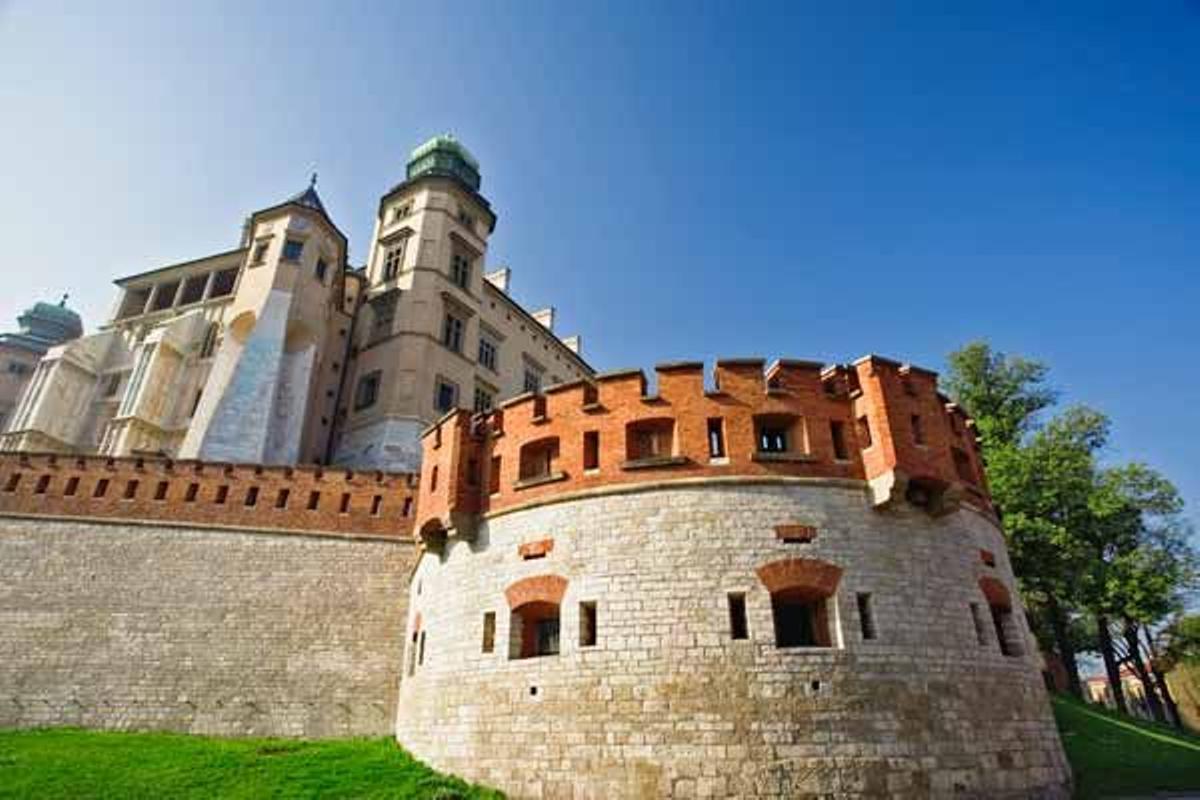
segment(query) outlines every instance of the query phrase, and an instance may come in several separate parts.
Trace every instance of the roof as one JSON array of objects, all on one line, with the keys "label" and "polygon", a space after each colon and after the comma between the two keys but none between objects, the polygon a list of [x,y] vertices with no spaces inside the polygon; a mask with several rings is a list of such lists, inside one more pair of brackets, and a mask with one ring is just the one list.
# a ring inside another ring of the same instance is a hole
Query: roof
[{"label": "roof", "polygon": [[476,171],[480,168],[479,162],[462,143],[457,140],[452,134],[448,133],[434,136],[414,149],[410,155],[410,163],[436,150],[449,150],[454,152]]},{"label": "roof", "polygon": [[286,202],[293,203],[310,208],[314,209],[327,216],[328,214],[316,191],[314,182],[309,185],[305,190],[289,198]]}]

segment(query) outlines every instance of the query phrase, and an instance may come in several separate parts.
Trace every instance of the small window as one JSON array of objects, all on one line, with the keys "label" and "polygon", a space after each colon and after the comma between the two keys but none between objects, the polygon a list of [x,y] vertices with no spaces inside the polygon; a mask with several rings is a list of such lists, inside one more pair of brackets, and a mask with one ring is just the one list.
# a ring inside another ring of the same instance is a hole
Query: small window
[{"label": "small window", "polygon": [[129,480],[126,484],[124,495],[124,499],[129,500],[135,499],[138,491],[139,484],[139,480]]},{"label": "small window", "polygon": [[559,453],[559,441],[557,436],[528,443],[522,446],[520,452],[520,461],[519,480],[523,481],[549,477],[553,475],[555,466]]},{"label": "small window", "polygon": [[520,659],[555,655],[559,654],[559,604],[534,600],[512,610],[510,626],[510,659]]},{"label": "small window", "polygon": [[169,482],[165,481],[159,481],[156,487],[154,498],[157,501],[166,501],[169,487]]},{"label": "small window", "polygon": [[628,424],[626,432],[626,441],[627,460],[634,461],[672,456],[674,449],[674,419],[657,419],[636,421]]},{"label": "small window", "polygon": [[761,453],[785,453],[789,451],[789,441],[788,430],[784,427],[772,424],[764,424],[759,427],[758,438],[758,448]]},{"label": "small window", "polygon": [[37,484],[35,486],[35,494],[41,495],[46,494],[50,484],[51,476],[47,475],[44,475],[39,477]]},{"label": "small window", "polygon": [[438,487],[439,467],[435,465],[432,467],[430,475],[430,492],[436,491]]},{"label": "small window", "polygon": [[321,496],[321,492],[313,490],[309,493],[307,505],[307,510],[312,511],[318,510]]},{"label": "small window", "polygon": [[1021,634],[1016,619],[1010,608],[994,604],[989,604],[990,609],[1000,651],[1004,656],[1017,657],[1023,655],[1023,649],[1021,645]]},{"label": "small window", "polygon": [[304,243],[299,240],[287,239],[283,249],[283,260],[295,262],[300,261],[303,251]]},{"label": "small window", "polygon": [[982,615],[981,609],[979,603],[970,603],[970,609],[977,642],[978,645],[983,646],[987,645],[986,628]]},{"label": "small window", "polygon": [[586,470],[594,470],[599,468],[600,451],[599,448],[599,431],[589,431],[584,433],[583,442],[583,468]]},{"label": "small window", "polygon": [[579,642],[581,647],[591,647],[597,644],[597,606],[595,601],[586,601],[579,604],[579,632],[580,638]]},{"label": "small window", "polygon": [[497,361],[498,347],[494,340],[486,336],[481,336],[479,341],[478,356],[479,363],[485,367],[493,371],[497,371]]},{"label": "small window", "polygon": [[75,496],[77,493],[80,480],[78,476],[71,476],[67,482],[64,491],[64,496],[71,497]]},{"label": "small window", "polygon": [[492,410],[494,403],[494,395],[490,391],[477,386],[474,393],[474,411],[478,413],[485,413]]},{"label": "small window", "polygon": [[412,507],[413,498],[410,496],[404,498],[402,507],[401,516],[406,518],[410,516]]},{"label": "small window", "polygon": [[489,654],[494,651],[495,633],[495,613],[490,611],[484,613],[483,622],[482,645],[481,649],[482,653]]},{"label": "small window", "polygon": [[285,509],[287,508],[290,496],[290,490],[286,488],[283,488],[278,491],[275,504],[275,509]]},{"label": "small window", "polygon": [[349,493],[343,493],[340,498],[339,513],[344,514],[348,514],[350,510],[351,496]]},{"label": "small window", "polygon": [[867,593],[858,593],[856,597],[859,617],[861,635],[863,640],[874,640],[876,636],[875,622],[873,617],[872,600],[871,594]]},{"label": "small window", "polygon": [[103,498],[107,493],[109,485],[109,479],[103,478],[98,480],[94,488],[93,495],[94,498]]},{"label": "small window", "polygon": [[185,494],[184,501],[188,503],[192,503],[196,501],[200,487],[198,483],[190,483]]},{"label": "small window", "polygon": [[210,299],[226,296],[232,293],[235,285],[239,269],[235,267],[220,271],[214,274],[209,295]]},{"label": "small window", "polygon": [[224,505],[228,498],[229,485],[219,485],[217,488],[214,498],[214,503],[218,505]]},{"label": "small window", "polygon": [[258,487],[252,487],[254,486],[248,488],[245,495],[244,504],[247,507],[254,507],[257,503],[259,491]]},{"label": "small window", "polygon": [[500,490],[501,460],[501,456],[493,456],[491,459],[489,474],[489,494],[497,494]]},{"label": "small window", "polygon": [[461,353],[464,334],[465,324],[462,319],[451,313],[447,313],[444,319],[442,340],[442,344],[453,352]]},{"label": "small window", "polygon": [[219,325],[216,323],[210,323],[206,330],[199,353],[199,358],[204,359],[212,357],[216,349],[219,332]]},{"label": "small window", "polygon": [[106,377],[102,396],[107,398],[116,396],[120,388],[123,377],[121,373],[113,373]]},{"label": "small window", "polygon": [[914,413],[911,417],[911,427],[914,443],[918,445],[925,445],[925,438],[923,429],[922,418]]},{"label": "small window", "polygon": [[259,265],[265,262],[269,246],[269,241],[264,241],[256,244],[255,246],[251,263],[255,265]]},{"label": "small window", "polygon": [[380,515],[382,508],[383,497],[380,495],[374,495],[372,499],[371,510],[371,515],[376,517]]},{"label": "small window", "polygon": [[542,377],[542,373],[527,366],[524,371],[523,382],[523,388],[524,392],[531,392],[535,393],[540,392]]},{"label": "small window", "polygon": [[777,647],[782,648],[805,647],[829,647],[830,641],[827,613],[827,598],[814,596],[801,590],[785,590],[772,594],[772,607]]},{"label": "small window", "polygon": [[426,632],[421,630],[420,636],[417,662],[419,667],[423,665],[425,651],[426,637]]},{"label": "small window", "polygon": [[9,493],[15,492],[22,478],[22,473],[12,473],[9,477],[5,485],[5,491]]},{"label": "small window", "polygon": [[315,278],[323,284],[326,279],[328,267],[327,262],[323,259],[318,259],[315,268]]},{"label": "small window", "polygon": [[722,418],[709,418],[707,422],[707,427],[709,451],[710,458],[722,458],[726,456],[724,437],[724,427]]},{"label": "small window", "polygon": [[401,268],[405,251],[406,240],[402,239],[390,245],[385,249],[384,256],[384,267],[383,274],[384,280],[390,280],[396,277]]},{"label": "small window", "polygon": [[439,378],[436,383],[435,392],[434,403],[436,410],[446,413],[457,406],[457,400],[458,390],[456,385],[444,379]]},{"label": "small window", "polygon": [[371,407],[377,402],[381,379],[381,370],[376,370],[361,377],[358,382],[355,393],[355,402],[354,406],[356,411],[362,410]]},{"label": "small window", "polygon": [[470,269],[471,263],[470,259],[466,255],[459,253],[453,253],[451,261],[451,278],[453,283],[462,288],[467,288],[469,284],[471,271]]},{"label": "small window", "polygon": [[732,640],[743,640],[748,639],[748,628],[744,593],[729,593],[727,597],[730,626],[730,635]]},{"label": "small window", "polygon": [[863,449],[870,448],[873,444],[871,429],[868,417],[865,415],[858,417],[857,423],[859,436]]},{"label": "small window", "polygon": [[835,460],[849,460],[849,451],[847,445],[844,422],[835,420],[830,422],[831,436]]}]

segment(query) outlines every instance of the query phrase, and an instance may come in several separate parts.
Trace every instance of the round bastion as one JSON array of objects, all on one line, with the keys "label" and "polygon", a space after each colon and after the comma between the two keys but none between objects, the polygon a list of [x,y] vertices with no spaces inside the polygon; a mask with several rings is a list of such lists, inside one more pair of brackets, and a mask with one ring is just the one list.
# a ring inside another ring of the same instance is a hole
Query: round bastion
[{"label": "round bastion", "polygon": [[641,373],[617,373],[515,399],[487,416],[453,412],[425,433],[417,524],[424,550],[413,573],[397,724],[398,742],[429,764],[523,797],[571,798],[750,797],[898,797],[1069,798],[1070,774],[1051,715],[1035,643],[1027,625],[968,419],[937,390],[934,374],[874,356],[843,366],[741,359],[718,362],[711,389],[699,364],[662,365],[653,393]]}]

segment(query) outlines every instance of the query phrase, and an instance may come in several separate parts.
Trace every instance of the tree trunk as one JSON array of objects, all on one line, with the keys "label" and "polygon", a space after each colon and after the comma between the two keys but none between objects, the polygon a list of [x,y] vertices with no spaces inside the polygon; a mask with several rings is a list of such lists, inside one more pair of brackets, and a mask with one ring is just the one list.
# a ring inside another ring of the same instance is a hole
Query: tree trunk
[{"label": "tree trunk", "polygon": [[1116,659],[1107,616],[1099,613],[1096,619],[1100,649],[1104,662],[1111,692],[1118,710],[1123,713],[1129,714],[1120,677],[1119,667]]},{"label": "tree trunk", "polygon": [[1182,729],[1183,725],[1177,702],[1173,696],[1165,675],[1158,666],[1158,654],[1153,638],[1148,627],[1144,627],[1148,650],[1151,656],[1150,669],[1158,686],[1165,704],[1169,713],[1169,720],[1174,727]]},{"label": "tree trunk", "polygon": [[1078,699],[1083,700],[1083,692],[1079,674],[1076,652],[1070,636],[1069,625],[1066,614],[1060,605],[1056,596],[1048,591],[1047,596],[1047,609],[1050,616],[1056,644],[1067,675],[1069,693]]},{"label": "tree trunk", "polygon": [[1129,650],[1129,657],[1133,670],[1142,684],[1144,694],[1148,708],[1153,719],[1158,722],[1166,722],[1162,704],[1160,700],[1155,681],[1147,668],[1142,655],[1138,625],[1126,619],[1123,628],[1123,635]]}]

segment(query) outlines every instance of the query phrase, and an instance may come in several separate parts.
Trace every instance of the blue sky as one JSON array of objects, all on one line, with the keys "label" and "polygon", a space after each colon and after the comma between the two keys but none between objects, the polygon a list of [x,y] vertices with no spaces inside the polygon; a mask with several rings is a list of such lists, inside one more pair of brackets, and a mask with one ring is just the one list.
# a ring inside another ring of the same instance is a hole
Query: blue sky
[{"label": "blue sky", "polygon": [[587,356],[598,367],[646,366],[668,359],[755,355],[847,360],[874,351],[940,369],[946,352],[975,337],[1048,362],[1065,401],[1093,404],[1114,418],[1113,459],[1141,459],[1165,471],[1186,493],[1194,519],[1200,502],[1193,409],[1200,408],[1200,372],[1191,364],[1200,335],[1200,276],[1200,3],[924,4],[591,4],[212,3],[84,4],[0,1],[0,230],[7,252],[0,320],[10,320],[31,301],[67,291],[93,327],[114,302],[111,278],[234,247],[243,215],[301,189],[315,163],[325,204],[350,237],[354,264],[364,255],[379,195],[401,177],[408,150],[434,132],[453,131],[482,161],[483,190],[500,214],[488,261],[515,268],[514,294],[529,306],[557,305],[562,334],[582,333]]}]

